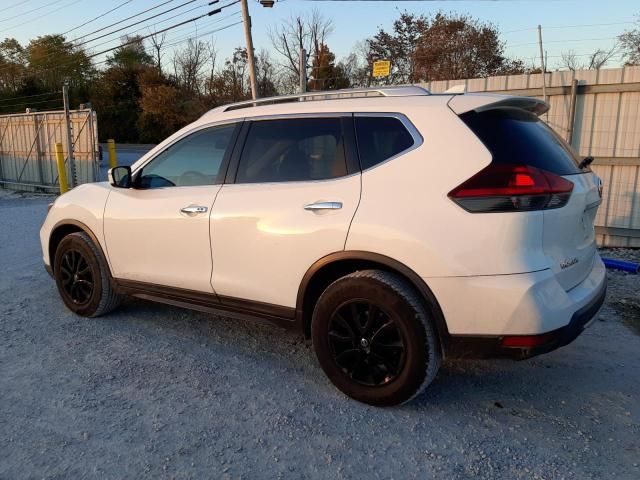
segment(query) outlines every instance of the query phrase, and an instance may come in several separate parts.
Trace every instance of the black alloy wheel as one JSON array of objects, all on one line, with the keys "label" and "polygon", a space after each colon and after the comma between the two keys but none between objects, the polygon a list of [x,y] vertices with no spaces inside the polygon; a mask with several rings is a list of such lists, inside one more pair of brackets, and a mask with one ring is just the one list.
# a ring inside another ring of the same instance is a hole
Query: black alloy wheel
[{"label": "black alloy wheel", "polygon": [[344,303],[335,310],[329,322],[329,344],[334,361],[349,377],[360,384],[368,386],[378,386],[386,384],[395,379],[404,365],[405,359],[405,344],[395,319],[376,303],[366,300],[352,300]]},{"label": "black alloy wheel", "polygon": [[121,298],[114,286],[105,257],[98,245],[85,232],[75,232],[64,237],[58,245],[53,256],[53,269],[57,287],[64,304],[74,313],[86,317],[97,317],[109,312],[116,308],[120,302]]},{"label": "black alloy wheel", "polygon": [[320,365],[333,384],[345,394],[357,400],[371,405],[388,406],[404,403],[415,397],[434,379],[439,367],[441,358],[439,339],[431,319],[431,311],[427,302],[406,279],[392,272],[371,269],[353,272],[336,280],[325,289],[316,303],[311,321],[311,337],[314,349]]},{"label": "black alloy wheel", "polygon": [[79,250],[71,249],[64,252],[61,259],[60,270],[63,290],[72,302],[77,305],[86,305],[90,300],[94,290],[94,280],[90,265],[87,260]]}]

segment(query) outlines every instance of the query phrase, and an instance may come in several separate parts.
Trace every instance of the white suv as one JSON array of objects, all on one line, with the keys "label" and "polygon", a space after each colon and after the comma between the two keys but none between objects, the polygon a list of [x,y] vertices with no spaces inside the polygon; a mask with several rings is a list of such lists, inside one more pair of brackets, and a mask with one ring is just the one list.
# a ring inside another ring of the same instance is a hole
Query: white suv
[{"label": "white suv", "polygon": [[579,163],[567,145],[537,118],[549,108],[542,100],[494,95],[432,95],[417,86],[304,94],[245,102],[216,108],[162,142],[132,166],[112,169],[109,182],[83,185],[56,199],[40,232],[44,262],[68,308],[81,316],[99,316],[115,308],[123,294],[230,316],[249,317],[299,331],[312,341],[320,364],[333,383],[350,397],[375,405],[392,405],[411,399],[433,380],[443,357],[529,357],[570,343],[597,313],[605,298],[606,272],[595,247],[593,222],[601,197],[601,182],[588,168],[589,158]]}]

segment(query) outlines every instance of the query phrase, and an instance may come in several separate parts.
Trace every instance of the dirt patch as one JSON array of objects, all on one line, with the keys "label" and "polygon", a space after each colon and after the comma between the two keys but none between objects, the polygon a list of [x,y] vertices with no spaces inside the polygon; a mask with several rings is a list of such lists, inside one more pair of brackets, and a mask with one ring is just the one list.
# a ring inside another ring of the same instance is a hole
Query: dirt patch
[{"label": "dirt patch", "polygon": [[640,336],[633,334],[614,304],[637,299],[640,277],[610,271],[610,291],[600,319],[571,344],[552,353],[522,362],[498,361],[447,361],[427,392],[408,405],[388,409],[372,408],[346,398],[329,383],[315,360],[312,349],[298,338],[273,328],[140,301],[129,301],[111,315],[96,319],[79,318],[66,310],[42,265],[38,231],[46,214],[48,199],[0,199],[0,479],[43,478],[157,479],[224,478],[333,478],[560,479],[640,479]]}]

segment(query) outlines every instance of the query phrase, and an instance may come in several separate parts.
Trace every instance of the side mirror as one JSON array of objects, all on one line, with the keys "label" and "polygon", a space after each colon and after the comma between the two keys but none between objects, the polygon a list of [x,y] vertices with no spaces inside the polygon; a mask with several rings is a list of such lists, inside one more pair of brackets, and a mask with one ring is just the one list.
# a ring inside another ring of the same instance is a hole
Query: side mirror
[{"label": "side mirror", "polygon": [[115,187],[122,188],[131,188],[132,184],[131,173],[131,168],[128,166],[118,166],[108,170],[108,180],[111,185]]}]

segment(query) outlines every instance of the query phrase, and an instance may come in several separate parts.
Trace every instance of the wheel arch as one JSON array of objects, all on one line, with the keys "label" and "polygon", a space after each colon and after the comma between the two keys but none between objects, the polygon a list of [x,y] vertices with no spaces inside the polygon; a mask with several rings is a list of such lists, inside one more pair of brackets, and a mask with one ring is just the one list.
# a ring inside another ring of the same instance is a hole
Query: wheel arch
[{"label": "wheel arch", "polygon": [[328,285],[339,278],[359,270],[368,269],[378,269],[394,273],[402,277],[409,282],[418,293],[426,309],[434,320],[434,324],[440,343],[442,353],[449,341],[449,334],[444,316],[436,297],[423,279],[411,269],[402,263],[384,255],[365,251],[342,251],[330,254],[316,261],[307,271],[303,277],[298,292],[296,303],[296,318],[298,326],[306,338],[310,338],[311,320],[314,305],[321,294]]},{"label": "wheel arch", "polygon": [[[85,224],[77,220],[69,219],[58,221],[53,228],[49,236],[48,249],[51,272],[56,273],[54,272],[55,264],[55,254],[59,245],[63,238],[73,233],[83,232],[88,235],[105,260],[105,264],[109,267],[108,261],[105,259],[107,258],[97,237],[91,229]],[[110,268],[109,270],[109,275],[111,275]]]}]

